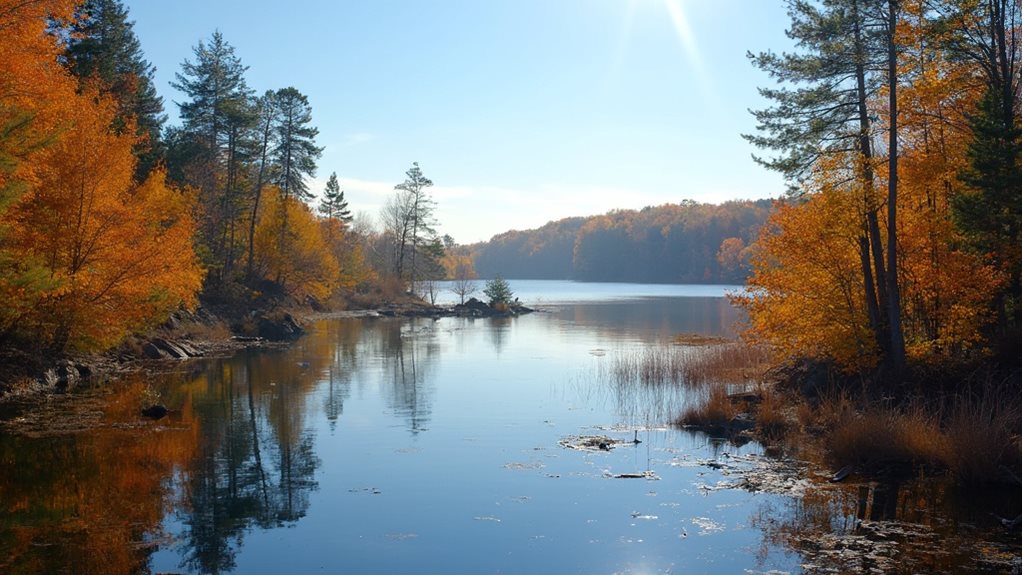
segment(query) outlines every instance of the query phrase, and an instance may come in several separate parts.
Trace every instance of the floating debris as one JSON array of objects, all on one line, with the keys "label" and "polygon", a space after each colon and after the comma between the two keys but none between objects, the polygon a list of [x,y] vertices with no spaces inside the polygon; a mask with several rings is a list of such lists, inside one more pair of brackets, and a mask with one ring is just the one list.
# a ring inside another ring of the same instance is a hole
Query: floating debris
[{"label": "floating debris", "polygon": [[659,516],[648,514],[644,514],[637,512],[631,512],[631,518],[639,520],[657,520]]},{"label": "floating debris", "polygon": [[605,470],[604,475],[605,477],[617,479],[644,479],[653,481],[661,479],[656,473],[651,470],[640,472],[626,473],[614,474]]},{"label": "floating debris", "polygon": [[509,463],[504,465],[504,469],[517,470],[541,469],[545,468],[545,464],[538,462],[529,462],[525,463],[515,462],[513,463]]},{"label": "floating debris", "polygon": [[585,435],[581,436],[569,436],[561,439],[559,443],[562,447],[576,450],[593,452],[600,451],[609,451],[617,446],[625,444],[625,441],[615,439],[602,435]]},{"label": "floating debris", "polygon": [[700,528],[699,535],[709,535],[715,532],[722,532],[725,530],[724,526],[706,517],[695,517],[691,519],[692,524],[693,524]]}]

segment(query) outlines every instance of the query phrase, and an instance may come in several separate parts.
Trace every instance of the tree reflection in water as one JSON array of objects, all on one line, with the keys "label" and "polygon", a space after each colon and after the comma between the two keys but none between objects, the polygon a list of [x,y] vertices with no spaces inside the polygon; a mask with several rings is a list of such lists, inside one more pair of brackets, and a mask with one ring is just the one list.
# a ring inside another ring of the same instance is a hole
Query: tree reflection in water
[{"label": "tree reflection in water", "polygon": [[[315,456],[313,437],[305,422],[305,390],[316,383],[320,366],[311,364],[309,359],[301,359],[301,347],[284,353],[244,353],[233,359],[213,362],[203,375],[181,389],[188,394],[201,428],[198,453],[181,486],[182,508],[180,519],[185,528],[182,537],[182,566],[194,571],[217,573],[234,570],[236,553],[243,543],[244,532],[254,526],[265,528],[278,527],[302,518],[307,512],[310,494],[319,487],[314,476],[320,460]],[[320,361],[327,361],[332,357],[325,354]]]},{"label": "tree reflection in water", "polygon": [[1017,541],[1001,528],[987,510],[993,505],[1017,507],[1019,496],[995,490],[983,494],[958,491],[945,478],[921,478],[902,482],[886,481],[843,486],[823,485],[807,490],[803,496],[790,498],[783,509],[764,504],[753,518],[753,524],[764,530],[764,551],[771,546],[783,546],[804,556],[803,567],[807,573],[905,573],[1015,572]]}]

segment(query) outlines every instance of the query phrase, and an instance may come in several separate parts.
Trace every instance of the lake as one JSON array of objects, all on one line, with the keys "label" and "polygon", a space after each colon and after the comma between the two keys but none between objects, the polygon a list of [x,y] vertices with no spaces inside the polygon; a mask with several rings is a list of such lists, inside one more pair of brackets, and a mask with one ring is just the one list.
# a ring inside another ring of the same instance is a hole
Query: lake
[{"label": "lake", "polygon": [[[9,573],[733,573],[800,572],[802,560],[771,527],[802,504],[797,498],[729,487],[728,461],[759,461],[763,449],[752,442],[739,447],[668,426],[685,397],[650,394],[639,387],[615,386],[597,376],[614,358],[683,333],[731,336],[741,316],[723,297],[732,286],[653,286],[530,281],[510,283],[523,302],[542,311],[515,318],[382,319],[356,318],[320,321],[288,349],[248,349],[233,356],[180,363],[175,371],[115,385],[90,412],[103,423],[89,432],[0,437],[0,572]],[[595,433],[626,441],[610,451],[566,449],[560,440]],[[157,395],[174,413],[157,423],[139,420],[138,407]]]}]

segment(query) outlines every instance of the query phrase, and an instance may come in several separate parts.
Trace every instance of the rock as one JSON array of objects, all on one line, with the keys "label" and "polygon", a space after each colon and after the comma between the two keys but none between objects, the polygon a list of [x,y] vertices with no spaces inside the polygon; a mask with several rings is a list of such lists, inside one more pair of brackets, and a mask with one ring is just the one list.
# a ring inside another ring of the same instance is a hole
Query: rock
[{"label": "rock", "polygon": [[180,347],[176,342],[162,338],[156,337],[149,341],[158,348],[166,352],[169,357],[175,359],[186,359],[192,356]]},{"label": "rock", "polygon": [[145,408],[141,412],[143,416],[148,417],[154,420],[158,420],[167,415],[168,409],[164,406],[159,404],[155,404]]},{"label": "rock", "polygon": [[63,360],[56,367],[50,368],[44,371],[42,378],[46,386],[61,391],[70,391],[74,389],[82,379],[81,375],[76,366],[71,361]]},{"label": "rock", "polygon": [[273,318],[264,315],[258,318],[258,332],[259,336],[271,341],[292,341],[304,334],[304,330],[289,313],[285,313],[281,317]]},{"label": "rock", "polygon": [[170,357],[168,353],[155,345],[153,342],[146,342],[142,347],[142,352],[145,358],[157,360],[162,359],[167,359]]}]

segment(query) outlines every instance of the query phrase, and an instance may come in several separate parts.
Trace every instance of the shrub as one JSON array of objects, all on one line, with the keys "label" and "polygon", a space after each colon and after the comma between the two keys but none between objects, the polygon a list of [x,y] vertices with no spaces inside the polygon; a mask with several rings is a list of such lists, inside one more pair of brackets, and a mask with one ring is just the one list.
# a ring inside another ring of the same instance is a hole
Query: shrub
[{"label": "shrub", "polygon": [[483,293],[488,298],[490,306],[496,306],[499,304],[510,304],[514,297],[513,293],[508,282],[498,274],[492,279],[487,281]]}]

